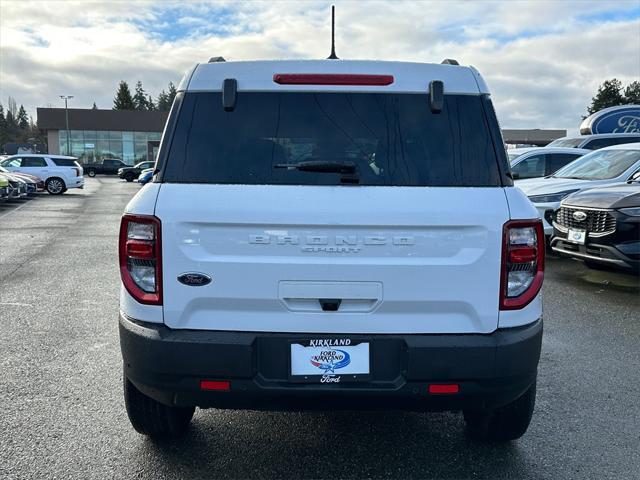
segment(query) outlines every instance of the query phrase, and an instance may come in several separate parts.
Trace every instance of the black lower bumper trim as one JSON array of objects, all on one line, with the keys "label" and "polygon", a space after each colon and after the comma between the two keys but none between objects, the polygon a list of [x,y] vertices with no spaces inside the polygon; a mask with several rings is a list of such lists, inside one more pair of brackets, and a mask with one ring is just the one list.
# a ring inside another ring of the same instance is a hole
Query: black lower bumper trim
[{"label": "black lower bumper trim", "polygon": [[[141,323],[120,315],[120,339],[126,377],[142,392],[162,403],[172,405],[243,409],[290,410],[377,409],[397,408],[411,410],[449,410],[495,408],[517,399],[535,380],[540,353],[542,333],[542,319],[523,327],[498,330],[491,334],[395,335],[307,335],[295,334],[172,330],[161,324]],[[370,375],[365,381],[349,383],[294,383],[289,380],[289,345],[293,339],[340,338],[370,342]],[[432,383],[457,383],[460,387],[459,393],[450,395],[430,395],[427,386]],[[230,381],[230,391],[201,391],[200,380]]]}]

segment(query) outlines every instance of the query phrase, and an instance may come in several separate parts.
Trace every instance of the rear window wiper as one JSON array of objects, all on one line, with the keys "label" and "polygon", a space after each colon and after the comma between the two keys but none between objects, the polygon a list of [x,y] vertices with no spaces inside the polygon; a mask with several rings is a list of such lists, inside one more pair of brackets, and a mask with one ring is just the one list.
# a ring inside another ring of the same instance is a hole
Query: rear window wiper
[{"label": "rear window wiper", "polygon": [[353,174],[356,172],[356,167],[354,163],[350,162],[325,161],[323,160],[312,160],[310,161],[304,161],[296,163],[283,163],[274,165],[274,168],[311,172],[328,173]]}]

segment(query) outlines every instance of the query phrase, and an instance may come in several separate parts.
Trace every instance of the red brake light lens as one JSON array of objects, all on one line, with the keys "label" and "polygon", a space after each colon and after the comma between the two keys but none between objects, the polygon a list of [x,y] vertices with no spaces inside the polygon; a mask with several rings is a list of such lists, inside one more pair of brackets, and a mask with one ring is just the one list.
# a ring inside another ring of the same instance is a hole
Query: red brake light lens
[{"label": "red brake light lens", "polygon": [[124,287],[135,300],[142,304],[155,305],[162,305],[161,221],[156,217],[144,215],[124,215],[121,222],[119,241],[119,256],[121,276]]},{"label": "red brake light lens", "polygon": [[273,75],[273,82],[284,85],[339,85],[374,86],[386,86],[394,83],[394,77],[390,75],[354,74],[293,74],[279,73]]},{"label": "red brake light lens", "polygon": [[230,381],[220,381],[206,380],[202,380],[200,383],[201,390],[216,391],[230,391]]},{"label": "red brake light lens", "polygon": [[513,310],[523,308],[533,300],[542,287],[544,272],[545,237],[541,219],[533,220],[516,220],[507,222],[503,228],[503,241],[500,294],[500,310]]},{"label": "red brake light lens", "polygon": [[131,258],[136,258],[140,259],[153,260],[154,258],[154,242],[142,240],[127,240],[126,243],[127,256]]},{"label": "red brake light lens", "polygon": [[458,394],[460,389],[458,384],[430,384],[428,387],[428,392],[431,394]]}]

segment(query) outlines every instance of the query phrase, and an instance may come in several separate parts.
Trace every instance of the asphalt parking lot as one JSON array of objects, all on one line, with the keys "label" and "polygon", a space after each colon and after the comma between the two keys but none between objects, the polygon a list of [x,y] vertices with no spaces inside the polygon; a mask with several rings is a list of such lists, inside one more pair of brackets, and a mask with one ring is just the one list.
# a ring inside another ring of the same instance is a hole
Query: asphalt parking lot
[{"label": "asphalt parking lot", "polygon": [[640,478],[640,288],[638,277],[616,272],[593,271],[572,260],[549,257],[545,285],[545,330],[536,409],[531,427],[522,439],[507,445],[482,445],[464,437],[462,415],[448,413],[428,414],[394,412],[352,413],[274,413],[197,410],[190,433],[178,443],[157,443],[135,433],[127,420],[121,393],[121,364],[117,332],[118,280],[116,236],[123,207],[139,187],[110,177],[88,178],[86,188],[57,197],[42,195],[32,201],[0,205],[0,478],[469,478]]}]

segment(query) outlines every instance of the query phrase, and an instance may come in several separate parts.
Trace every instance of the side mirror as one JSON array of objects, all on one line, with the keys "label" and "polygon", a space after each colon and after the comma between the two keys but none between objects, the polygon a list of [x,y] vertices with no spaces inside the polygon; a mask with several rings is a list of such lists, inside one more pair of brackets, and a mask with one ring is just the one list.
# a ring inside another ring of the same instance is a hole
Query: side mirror
[{"label": "side mirror", "polygon": [[224,79],[222,87],[222,102],[224,110],[228,112],[233,111],[235,108],[237,97],[237,79]]},{"label": "side mirror", "polygon": [[511,175],[512,179],[515,180],[520,178],[520,177],[519,173],[515,172],[512,172]]},{"label": "side mirror", "polygon": [[432,80],[429,85],[429,96],[430,108],[433,113],[439,113],[442,111],[444,103],[444,85],[442,81],[438,80]]}]

